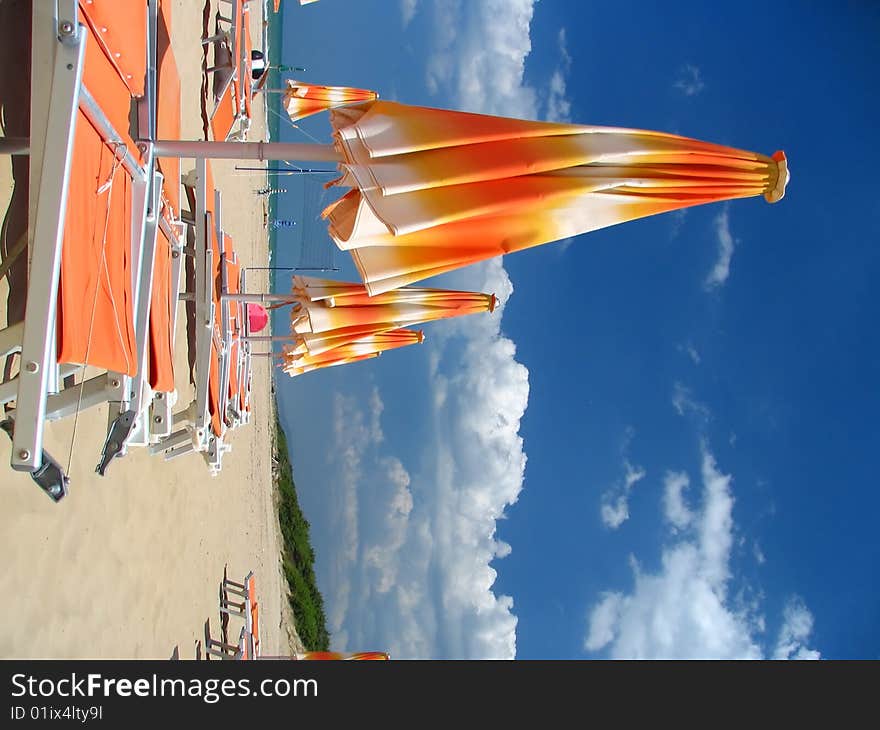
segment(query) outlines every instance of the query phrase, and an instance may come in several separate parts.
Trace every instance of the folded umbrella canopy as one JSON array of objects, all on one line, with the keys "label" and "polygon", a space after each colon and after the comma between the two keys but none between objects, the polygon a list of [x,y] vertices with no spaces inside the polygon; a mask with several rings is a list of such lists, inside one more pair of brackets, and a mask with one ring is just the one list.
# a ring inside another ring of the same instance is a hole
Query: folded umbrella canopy
[{"label": "folded umbrella canopy", "polygon": [[324,338],[350,334],[362,334],[368,331],[378,332],[440,319],[495,310],[496,299],[494,295],[472,292],[411,287],[389,292],[380,298],[369,297],[364,285],[295,275],[293,283],[293,298],[297,302],[291,314],[293,332],[298,335],[323,335]]},{"label": "folded umbrella canopy", "polygon": [[282,369],[288,374],[294,376],[317,369],[355,362],[379,356],[382,352],[414,344],[421,344],[424,340],[423,332],[404,329],[395,329],[361,337],[354,341],[345,343],[317,355],[313,355],[307,352],[297,353],[292,346],[284,349]]},{"label": "folded umbrella canopy", "polygon": [[762,195],[771,203],[782,198],[789,178],[785,155],[779,151],[771,157],[666,133],[632,129],[535,122],[375,101],[336,109],[330,113],[342,176],[330,184],[354,188],[324,211],[332,238],[341,249],[350,251],[371,296],[479,261],[646,216],[706,203]]},{"label": "folded umbrella canopy", "polygon": [[349,653],[312,651],[294,654],[294,658],[298,660],[391,660],[390,654],[382,652],[357,652]]},{"label": "folded umbrella canopy", "polygon": [[295,303],[291,316],[292,343],[285,347],[283,370],[294,376],[317,368],[348,363],[374,356],[383,351],[424,340],[422,333],[400,328],[406,326],[441,319],[494,310],[496,299],[494,295],[462,291],[410,287],[370,297],[362,284],[297,275],[293,277],[292,297]]},{"label": "folded umbrella canopy", "polygon": [[369,90],[349,87],[316,85],[292,80],[288,80],[284,94],[283,103],[292,121],[296,121],[303,118],[341,105],[375,100],[379,97],[376,92]]}]

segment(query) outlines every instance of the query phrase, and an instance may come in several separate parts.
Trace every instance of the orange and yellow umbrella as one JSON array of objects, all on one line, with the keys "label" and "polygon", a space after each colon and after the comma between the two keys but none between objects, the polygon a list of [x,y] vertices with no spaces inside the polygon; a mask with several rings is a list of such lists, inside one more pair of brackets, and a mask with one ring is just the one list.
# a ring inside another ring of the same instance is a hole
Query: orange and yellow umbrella
[{"label": "orange and yellow umbrella", "polygon": [[292,321],[291,330],[298,335],[312,335],[321,334],[325,337],[360,333],[370,330],[375,332],[442,319],[495,310],[495,295],[471,292],[409,287],[385,293],[381,298],[369,297],[365,287],[359,284],[296,276],[294,280],[293,294],[297,304],[291,314]]},{"label": "orange and yellow umbrella", "polygon": [[378,99],[378,94],[371,90],[348,87],[315,85],[292,80],[288,80],[286,89],[284,93],[283,103],[292,121],[296,121],[306,117],[339,106],[359,102],[372,101]]},{"label": "orange and yellow umbrella", "polygon": [[357,340],[343,344],[317,355],[306,352],[297,353],[293,347],[284,349],[282,369],[291,376],[295,376],[318,369],[351,363],[375,357],[386,351],[414,344],[421,344],[424,340],[423,332],[404,329],[396,329],[364,336]]},{"label": "orange and yellow umbrella", "polygon": [[284,348],[282,369],[294,376],[316,369],[354,362],[371,357],[388,350],[424,341],[423,333],[401,327],[435,320],[494,310],[496,299],[494,295],[463,291],[409,287],[370,297],[362,284],[296,275],[293,279],[292,296],[295,303],[291,316],[292,343]]},{"label": "orange and yellow umbrella", "polygon": [[313,651],[309,652],[298,653],[294,655],[297,660],[390,660],[390,654],[382,652],[361,652],[349,653]]},{"label": "orange and yellow umbrella", "polygon": [[529,121],[404,105],[383,100],[337,108],[330,113],[342,176],[331,184],[353,188],[324,211],[332,238],[342,250],[350,250],[369,293],[375,295],[476,262],[647,216],[706,203],[763,195],[769,203],[782,199],[789,177],[785,155],[779,151],[772,157],[670,134],[642,130]]}]

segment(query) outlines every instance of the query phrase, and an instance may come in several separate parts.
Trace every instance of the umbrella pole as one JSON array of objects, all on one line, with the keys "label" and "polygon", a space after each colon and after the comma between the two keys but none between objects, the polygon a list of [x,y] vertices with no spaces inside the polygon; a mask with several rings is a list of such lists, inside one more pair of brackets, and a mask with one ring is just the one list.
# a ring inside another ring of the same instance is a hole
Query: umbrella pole
[{"label": "umbrella pole", "polygon": [[292,303],[296,299],[289,294],[248,293],[226,293],[220,295],[221,301],[252,302],[256,302],[260,303],[267,302],[277,302]]},{"label": "umbrella pole", "polygon": [[236,159],[259,160],[291,160],[337,162],[343,162],[341,154],[331,145],[303,143],[266,142],[234,142],[157,140],[152,144],[154,157],[173,157],[193,159]]}]

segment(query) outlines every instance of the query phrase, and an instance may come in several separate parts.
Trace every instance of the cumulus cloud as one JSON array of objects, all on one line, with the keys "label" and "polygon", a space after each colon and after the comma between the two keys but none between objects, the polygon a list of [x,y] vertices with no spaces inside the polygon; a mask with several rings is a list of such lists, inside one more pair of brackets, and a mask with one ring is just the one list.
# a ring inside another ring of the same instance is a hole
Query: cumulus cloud
[{"label": "cumulus cloud", "polygon": [[[496,563],[516,548],[497,537],[497,523],[522,490],[527,456],[519,429],[529,398],[529,371],[516,360],[516,344],[502,333],[502,316],[514,288],[500,258],[473,265],[440,278],[431,285],[495,293],[499,301],[494,313],[432,323],[426,345],[427,413],[419,413],[418,422],[426,431],[423,452],[406,456],[390,453],[390,436],[381,436],[381,411],[370,401],[360,404],[367,447],[360,452],[359,516],[355,560],[348,563],[347,581],[337,580],[350,596],[342,609],[332,611],[333,646],[342,649],[369,646],[386,647],[395,657],[477,658],[514,658],[516,651],[516,617],[512,598],[495,591]],[[531,52],[530,26],[535,0],[421,0],[416,10],[429,21],[433,32],[427,48],[427,87],[465,111],[538,119],[542,110],[559,118],[569,113],[565,82],[571,62],[564,30],[557,36],[558,61],[543,93],[523,81],[525,58]],[[405,24],[417,4],[404,2],[400,7]],[[335,591],[327,591],[335,607]]]},{"label": "cumulus cloud", "polygon": [[[734,536],[732,476],[722,473],[707,446],[703,443],[700,475],[702,486],[702,508],[692,512],[679,498],[689,479],[685,473],[674,472],[667,475],[664,514],[679,537],[663,546],[659,570],[654,573],[644,571],[634,557],[630,561],[633,574],[633,586],[630,592],[604,591],[588,613],[588,626],[584,641],[585,650],[606,653],[613,658],[762,658],[768,653],[761,647],[760,636],[764,630],[764,618],[759,613],[759,599],[747,600],[745,590],[732,595],[730,555]],[[816,653],[805,647],[812,630],[812,618],[802,603],[795,602],[786,608],[783,625],[773,655],[782,658],[803,658]]]},{"label": "cumulus cloud", "polygon": [[699,94],[705,87],[701,71],[697,66],[690,64],[686,64],[680,69],[678,77],[673,86],[684,95],[690,97]]},{"label": "cumulus cloud", "polygon": [[694,516],[684,501],[683,491],[689,487],[690,481],[689,476],[683,472],[673,472],[669,471],[664,478],[664,514],[667,521],[675,528],[679,530],[684,529],[692,523]]},{"label": "cumulus cloud", "polygon": [[647,475],[645,470],[638,466],[634,466],[628,459],[624,459],[624,476],[623,481],[615,485],[603,494],[600,512],[603,523],[610,529],[618,529],[629,517],[628,498],[634,486]]},{"label": "cumulus cloud", "polygon": [[330,527],[339,537],[338,547],[333,553],[329,571],[329,580],[333,590],[334,599],[328,614],[328,623],[331,630],[339,630],[347,613],[352,589],[351,570],[358,560],[359,544],[359,487],[362,478],[364,454],[381,441],[382,435],[378,422],[383,405],[377,390],[373,389],[370,395],[368,410],[360,408],[356,399],[336,394],[333,400],[333,442],[331,452],[331,468],[335,469],[336,480],[327,495],[331,503],[330,515],[333,522]]},{"label": "cumulus cloud", "polygon": [[813,616],[799,597],[791,597],[783,610],[783,622],[773,656],[774,659],[815,660],[820,659],[820,652],[806,648],[806,642],[813,631]]},{"label": "cumulus cloud", "polygon": [[[530,26],[536,0],[433,0],[430,10],[433,35],[428,52],[426,80],[428,91],[452,96],[457,108],[468,111],[533,119],[539,118],[542,93],[524,81],[525,60],[531,51]],[[550,79],[541,85],[547,88],[545,117],[564,119],[570,111],[565,85],[570,61],[563,28],[557,37],[560,60]]]},{"label": "cumulus cloud", "polygon": [[418,0],[400,0],[400,8],[403,27],[406,28],[415,16],[418,4]]},{"label": "cumulus cloud", "polygon": [[729,277],[731,260],[735,249],[736,241],[731,233],[728,209],[725,207],[714,220],[714,224],[718,250],[716,261],[704,282],[705,288],[709,290],[717,288],[724,284]]},{"label": "cumulus cloud", "polygon": [[328,614],[334,648],[386,647],[395,657],[479,658],[514,658],[516,650],[516,621],[512,598],[495,592],[495,562],[504,558],[514,549],[496,535],[497,522],[516,500],[523,486],[526,457],[519,426],[529,399],[528,370],[516,360],[516,345],[501,332],[501,316],[514,287],[498,258],[447,276],[439,286],[493,292],[500,298],[495,313],[433,323],[427,343],[427,410],[417,418],[427,429],[424,452],[405,457],[391,453],[391,439],[382,425],[385,405],[375,389],[359,402],[339,395],[338,434],[332,446],[341,488],[356,507],[351,520],[339,523],[346,544],[333,551],[345,554],[327,593],[331,609]]}]

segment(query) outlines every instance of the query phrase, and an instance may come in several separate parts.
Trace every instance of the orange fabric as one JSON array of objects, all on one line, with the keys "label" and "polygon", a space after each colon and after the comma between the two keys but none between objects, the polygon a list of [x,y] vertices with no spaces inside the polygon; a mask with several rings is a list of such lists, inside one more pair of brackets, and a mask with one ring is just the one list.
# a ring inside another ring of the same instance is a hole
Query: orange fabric
[{"label": "orange fabric", "polygon": [[234,84],[229,84],[226,89],[223,95],[217,103],[214,114],[211,120],[211,125],[214,141],[225,141],[231,131],[235,118],[235,105],[233,89]]},{"label": "orange fabric", "polygon": [[292,80],[287,80],[287,87],[283,99],[283,104],[292,121],[297,121],[311,115],[342,105],[358,102],[377,100],[378,94],[374,91],[360,88],[318,85]]},{"label": "orange fabric", "polygon": [[97,44],[112,64],[120,78],[129,88],[131,96],[142,96],[144,92],[144,84],[146,69],[147,41],[147,2],[132,0],[80,0],[80,10],[93,31]]},{"label": "orange fabric", "polygon": [[[238,302],[228,302],[230,314],[230,320],[233,340],[230,349],[230,364],[228,390],[228,395],[231,401],[238,397],[240,389],[238,362],[240,350],[240,343],[241,329],[239,319],[241,307]],[[225,241],[227,280],[227,289],[229,293],[237,293],[239,289],[240,264],[233,257],[233,242],[229,236],[225,236]]]},{"label": "orange fabric", "polygon": [[390,655],[382,652],[360,652],[354,653],[324,652],[315,651],[294,654],[297,660],[390,660]]},{"label": "orange fabric", "polygon": [[[171,27],[171,0],[162,0],[158,22],[158,41],[157,45],[158,61],[157,92],[157,134],[160,139],[179,139],[181,135],[181,84],[177,65],[170,42]],[[166,199],[172,208],[175,216],[179,217],[181,209],[180,204],[180,158],[160,158],[159,165],[164,177],[163,191]]]},{"label": "orange fabric", "polygon": [[527,121],[378,101],[333,109],[330,116],[336,147],[342,155],[341,177],[329,184],[354,188],[325,210],[331,236],[341,250],[349,250],[371,296],[474,263],[648,216],[701,204],[761,195],[772,203],[782,198],[788,178],[786,161],[747,151],[655,131]]},{"label": "orange fabric", "polygon": [[135,159],[140,160],[141,154],[130,134],[130,124],[131,96],[130,91],[109,59],[102,51],[100,45],[91,28],[86,24],[87,37],[82,83],[94,98],[113,127],[120,135]]},{"label": "orange fabric", "polygon": [[[219,352],[213,339],[212,340],[209,380],[209,412],[211,420],[211,428],[215,435],[222,436],[224,429],[223,419],[220,410]],[[219,323],[220,310],[219,303],[219,274],[221,262],[215,223],[213,215],[208,215],[206,222],[208,226],[207,238],[211,243],[213,253],[212,262],[212,280],[214,284],[212,288],[212,296],[215,306],[215,332]],[[212,176],[208,171],[207,198],[209,202],[208,207],[209,212],[213,213],[214,190]]]},{"label": "orange fabric", "polygon": [[58,361],[87,364],[132,375],[137,372],[131,281],[131,180],[121,165],[116,165],[113,150],[107,146],[83,113],[79,110],[75,135],[64,233],[58,303]]},{"label": "orange fabric", "polygon": [[149,380],[151,388],[156,391],[169,392],[174,390],[173,350],[171,325],[175,303],[171,298],[171,275],[172,267],[171,244],[163,231],[157,238],[153,272],[153,284],[151,294],[149,354]]},{"label": "orange fabric", "polygon": [[260,652],[259,625],[259,608],[257,603],[253,602],[251,606],[251,621],[252,629],[251,633],[254,643],[256,655],[259,656]]},{"label": "orange fabric", "polygon": [[210,424],[212,432],[218,437],[223,435],[224,427],[219,410],[219,394],[220,390],[219,379],[219,353],[212,341],[209,380],[208,404],[209,408]]}]

